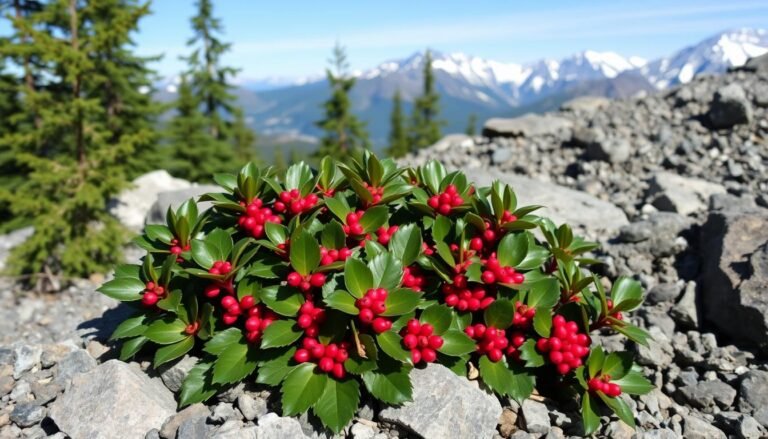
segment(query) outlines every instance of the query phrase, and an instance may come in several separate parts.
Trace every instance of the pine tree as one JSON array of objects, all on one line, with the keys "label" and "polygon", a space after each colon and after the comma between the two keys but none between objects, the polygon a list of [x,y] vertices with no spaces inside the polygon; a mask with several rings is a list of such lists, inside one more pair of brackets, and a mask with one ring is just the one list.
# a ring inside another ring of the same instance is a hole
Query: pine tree
[{"label": "pine tree", "polygon": [[331,97],[324,103],[325,118],[315,124],[324,131],[319,148],[315,154],[316,159],[329,155],[340,160],[345,160],[351,158],[360,150],[370,146],[365,125],[352,112],[349,94],[355,83],[355,78],[350,76],[348,72],[348,65],[344,48],[338,44],[333,48],[333,55],[329,62],[331,66],[326,69],[326,76],[331,89]]},{"label": "pine tree", "polygon": [[415,100],[413,111],[410,136],[411,140],[411,149],[417,149],[427,147],[437,142],[441,136],[440,128],[443,123],[438,119],[439,111],[439,96],[435,89],[431,52],[428,49],[425,54],[423,76],[423,93]]},{"label": "pine tree", "polygon": [[237,159],[240,163],[255,162],[260,162],[256,149],[256,142],[257,138],[255,133],[247,124],[243,110],[239,108],[235,109],[234,118],[232,129],[232,140],[235,153]]},{"label": "pine tree", "polygon": [[474,112],[469,115],[468,121],[467,128],[466,126],[465,134],[469,136],[475,136],[477,131],[477,116]]},{"label": "pine tree", "polygon": [[393,106],[390,118],[390,123],[389,146],[386,152],[392,157],[401,157],[408,153],[409,149],[407,133],[404,125],[402,103],[401,95],[398,89],[393,96]]},{"label": "pine tree", "polygon": [[33,274],[48,271],[71,276],[81,276],[105,270],[118,261],[125,235],[122,227],[106,210],[107,201],[125,185],[128,163],[143,139],[146,130],[135,128],[134,122],[122,119],[142,116],[124,109],[121,105],[135,105],[135,98],[124,93],[123,83],[105,93],[105,78],[139,84],[144,70],[121,65],[118,58],[140,64],[144,61],[130,56],[130,33],[135,31],[139,20],[148,11],[131,0],[52,0],[41,12],[15,18],[13,22],[16,32],[28,39],[22,50],[31,59],[46,60],[38,66],[30,66],[32,79],[45,77],[31,88],[25,80],[22,121],[28,125],[4,136],[1,143],[14,148],[18,162],[30,170],[25,183],[12,193],[4,192],[1,197],[9,201],[14,215],[31,219],[35,230],[32,237],[14,249],[8,264],[14,272]]}]

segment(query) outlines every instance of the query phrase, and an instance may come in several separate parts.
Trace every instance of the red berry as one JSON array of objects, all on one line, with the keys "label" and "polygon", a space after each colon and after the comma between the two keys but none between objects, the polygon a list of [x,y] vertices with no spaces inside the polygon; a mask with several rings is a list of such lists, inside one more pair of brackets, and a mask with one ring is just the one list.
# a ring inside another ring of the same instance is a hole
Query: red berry
[{"label": "red berry", "polygon": [[443,338],[439,336],[435,335],[431,335],[428,340],[429,342],[429,347],[436,350],[441,348],[443,346],[444,342]]},{"label": "red berry", "polygon": [[421,350],[421,354],[422,358],[425,362],[430,363],[434,362],[437,358],[437,354],[435,350],[429,348],[425,348]]},{"label": "red berry", "polygon": [[565,363],[561,363],[556,365],[556,367],[559,374],[564,375],[570,372],[571,368],[571,366]]},{"label": "red berry", "polygon": [[374,319],[372,326],[374,331],[378,334],[378,333],[382,333],[390,329],[392,325],[390,321],[386,319],[378,317],[378,318]]},{"label": "red berry", "polygon": [[501,360],[503,356],[503,352],[499,349],[492,349],[487,354],[489,359],[493,362],[497,362]]},{"label": "red berry", "polygon": [[325,353],[325,346],[319,343],[316,343],[310,350],[310,352],[315,359],[323,358]]},{"label": "red berry", "polygon": [[294,356],[294,360],[299,363],[304,363],[309,361],[310,359],[310,354],[308,350],[304,349],[299,349],[295,352]]},{"label": "red berry", "polygon": [[335,363],[332,370],[332,374],[335,378],[339,379],[343,379],[346,375],[346,372],[343,366],[343,364],[339,363]]},{"label": "red berry", "polygon": [[221,300],[221,304],[223,307],[228,309],[237,303],[236,299],[232,296],[223,296]]},{"label": "red berry", "polygon": [[374,319],[374,314],[372,310],[368,308],[364,308],[360,310],[359,317],[361,322],[367,324],[371,323]]},{"label": "red berry", "polygon": [[301,284],[302,280],[302,279],[301,275],[297,272],[291,272],[287,277],[287,284],[293,287],[297,287]]},{"label": "red berry", "polygon": [[223,315],[223,322],[227,325],[231,325],[235,323],[237,321],[238,317],[237,315],[229,314],[228,313]]},{"label": "red berry", "polygon": [[318,364],[321,370],[327,373],[332,371],[335,363],[334,362],[332,358],[328,357],[325,357],[321,358]]},{"label": "red berry", "polygon": [[495,283],[496,279],[496,277],[493,272],[489,271],[484,271],[481,276],[481,278],[484,283],[491,284]]},{"label": "red berry", "polygon": [[313,275],[312,273],[310,280],[310,284],[314,287],[321,287],[325,284],[326,278],[325,274],[321,273],[314,273]]},{"label": "red berry", "polygon": [[142,303],[147,306],[151,306],[155,305],[158,301],[159,299],[156,293],[150,291],[143,293],[142,299]]},{"label": "red berry", "polygon": [[416,364],[420,363],[422,359],[422,355],[420,350],[416,349],[412,349],[414,350],[411,350],[411,358],[413,363]]},{"label": "red berry", "polygon": [[407,334],[403,339],[403,344],[408,350],[413,349],[417,346],[418,342],[418,341],[417,337],[413,334]]}]

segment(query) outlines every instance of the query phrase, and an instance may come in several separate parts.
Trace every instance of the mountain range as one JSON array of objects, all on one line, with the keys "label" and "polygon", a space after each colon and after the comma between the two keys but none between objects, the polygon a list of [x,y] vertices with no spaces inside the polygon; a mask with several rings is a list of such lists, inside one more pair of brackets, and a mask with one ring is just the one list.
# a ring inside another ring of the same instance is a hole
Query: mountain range
[{"label": "mountain range", "polygon": [[[541,112],[555,109],[566,100],[582,95],[596,95],[614,98],[624,98],[657,91],[690,81],[697,74],[720,74],[730,67],[742,65],[749,58],[768,52],[768,30],[744,28],[722,32],[665,57],[650,61],[637,57],[626,57],[613,52],[584,51],[560,60],[544,59],[526,64],[507,63],[456,53],[448,54],[433,51],[433,70],[440,95],[441,117],[445,121],[444,132],[464,132],[470,114],[476,114],[478,122],[496,116],[513,116],[531,112]],[[241,81],[236,93],[253,127],[262,135],[282,143],[295,140],[309,142],[320,133],[313,123],[320,119],[322,102],[330,95],[325,77],[309,77],[296,83],[280,78],[268,78],[256,81]],[[358,78],[351,94],[354,112],[366,121],[374,144],[381,146],[386,143],[392,94],[400,89],[406,111],[410,112],[411,101],[421,93],[424,53],[416,53],[403,59],[386,61],[371,69],[353,73]],[[172,85],[166,88],[165,99],[173,89]]]}]

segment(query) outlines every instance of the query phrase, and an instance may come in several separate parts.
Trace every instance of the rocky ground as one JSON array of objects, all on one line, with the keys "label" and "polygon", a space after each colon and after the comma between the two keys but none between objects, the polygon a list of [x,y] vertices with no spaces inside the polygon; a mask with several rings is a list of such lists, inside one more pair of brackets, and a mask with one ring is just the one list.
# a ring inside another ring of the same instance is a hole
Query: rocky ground
[{"label": "rocky ground", "polygon": [[[647,304],[630,318],[655,336],[649,350],[605,333],[595,338],[609,349],[633,349],[658,389],[630,403],[636,411],[637,432],[608,417],[599,436],[615,438],[768,438],[768,300],[765,295],[768,286],[768,69],[753,61],[754,69],[698,79],[665,95],[615,102],[586,97],[566,104],[562,111],[544,116],[488,121],[482,137],[451,136],[405,161],[416,164],[433,157],[462,170],[483,185],[498,177],[514,185],[523,203],[547,204],[550,217],[577,225],[582,232],[604,244],[597,256],[605,262],[599,269],[611,280],[620,275],[635,275],[647,289]],[[188,357],[159,371],[151,370],[148,359],[122,364],[107,337],[126,310],[95,292],[93,282],[78,281],[54,296],[21,291],[10,279],[0,282],[0,438],[32,437],[277,438],[325,437],[312,418],[280,418],[276,395],[255,385],[239,385],[203,404],[177,411],[174,394],[195,359]],[[456,376],[439,365],[413,371],[414,402],[398,408],[366,404],[343,434],[349,438],[540,438],[577,437],[581,429],[578,408],[571,403],[535,397],[521,405],[491,396],[473,382]],[[136,188],[115,201],[114,213],[130,227],[140,228],[144,217],[154,218],[167,204],[205,190],[158,173],[138,182]],[[22,233],[0,238],[0,261],[9,247],[24,237]],[[176,194],[158,194],[163,188],[177,190]],[[153,207],[146,199],[160,199]]]}]

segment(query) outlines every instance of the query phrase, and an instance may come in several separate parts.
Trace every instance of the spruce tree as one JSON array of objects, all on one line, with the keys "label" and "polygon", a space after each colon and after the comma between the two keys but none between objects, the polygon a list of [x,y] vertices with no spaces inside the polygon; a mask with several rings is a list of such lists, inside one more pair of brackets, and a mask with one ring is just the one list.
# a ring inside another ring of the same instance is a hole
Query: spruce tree
[{"label": "spruce tree", "polygon": [[389,146],[386,152],[392,157],[401,157],[408,153],[409,149],[407,133],[404,124],[404,120],[401,95],[398,89],[393,96],[393,105],[390,117],[390,123]]},{"label": "spruce tree", "polygon": [[348,65],[344,48],[338,44],[333,48],[333,56],[329,61],[330,67],[326,69],[326,77],[331,89],[331,96],[324,104],[324,119],[315,123],[324,133],[319,147],[315,154],[318,159],[328,155],[340,160],[346,160],[352,157],[364,148],[369,148],[368,134],[365,128],[365,124],[352,113],[349,94],[355,83],[355,78],[348,74]]},{"label": "spruce tree", "polygon": [[465,132],[466,135],[471,136],[475,136],[477,132],[477,116],[475,113],[471,113],[468,118],[468,123]]},{"label": "spruce tree", "polygon": [[130,33],[136,30],[138,21],[146,12],[146,8],[131,0],[53,0],[39,13],[13,18],[14,29],[28,38],[23,50],[30,58],[45,60],[31,76],[43,79],[34,88],[26,85],[21,119],[26,125],[3,137],[2,143],[15,149],[18,162],[30,170],[25,183],[12,192],[5,191],[0,197],[9,201],[14,215],[32,219],[35,233],[13,251],[8,264],[17,273],[53,272],[71,276],[81,276],[106,270],[119,260],[125,236],[120,224],[107,213],[106,205],[109,199],[125,186],[128,164],[147,133],[121,117],[137,117],[134,113],[126,114],[117,102],[126,105],[135,102],[131,96],[122,94],[123,87],[114,87],[107,95],[103,89],[108,75],[118,82],[130,77],[138,85],[141,74],[117,62],[110,62],[118,54],[135,63],[143,63],[137,58],[130,58]]},{"label": "spruce tree", "polygon": [[245,118],[244,111],[240,108],[236,108],[234,114],[234,119],[232,129],[232,141],[236,157],[239,163],[256,162],[260,162],[256,149],[256,142],[257,138],[255,133],[248,125]]},{"label": "spruce tree", "polygon": [[425,54],[423,73],[423,90],[422,95],[417,98],[414,103],[410,135],[412,149],[417,149],[427,147],[437,142],[441,136],[440,128],[443,123],[438,119],[439,113],[439,95],[435,89],[434,75],[432,68],[432,58],[431,53],[428,49]]}]

